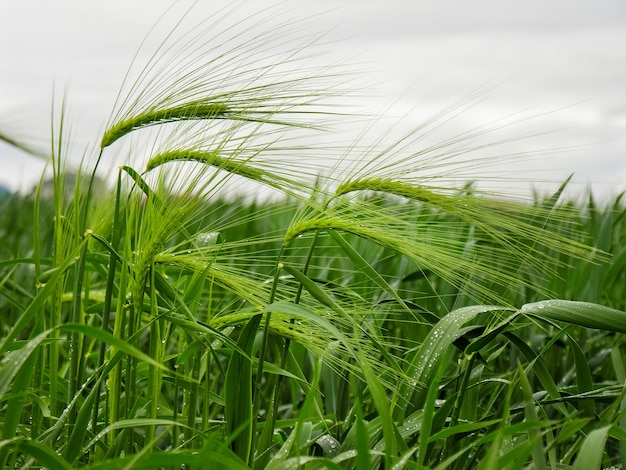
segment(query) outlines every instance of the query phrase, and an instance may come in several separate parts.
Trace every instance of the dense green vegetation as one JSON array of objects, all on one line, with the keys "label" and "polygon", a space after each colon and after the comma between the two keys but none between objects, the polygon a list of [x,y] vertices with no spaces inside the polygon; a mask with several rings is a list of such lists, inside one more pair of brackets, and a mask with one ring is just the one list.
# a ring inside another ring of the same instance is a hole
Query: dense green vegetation
[{"label": "dense green vegetation", "polygon": [[[213,45],[191,34],[192,53],[170,68],[158,57],[125,87],[97,150],[95,168],[86,159],[73,184],[67,177],[65,117],[61,111],[52,143],[53,195],[11,196],[0,199],[3,221],[0,233],[0,465],[4,468],[397,468],[466,469],[566,468],[587,469],[620,465],[626,455],[626,209],[620,198],[599,208],[590,196],[585,203],[561,201],[562,189],[527,203],[481,193],[470,184],[449,188],[412,170],[424,162],[443,162],[456,148],[453,141],[435,149],[406,148],[407,139],[363,149],[348,145],[331,165],[348,162],[344,170],[324,173],[310,156],[316,148],[290,142],[292,133],[313,131],[331,115],[319,102],[334,95],[320,87],[332,74],[287,78],[259,60],[258,45],[233,49],[234,58],[206,53]],[[113,155],[129,155],[106,192],[92,184],[102,162]],[[261,185],[284,197],[260,202],[230,194],[233,183]],[[280,66],[294,58],[269,56]],[[126,148],[122,144],[142,134]]]}]

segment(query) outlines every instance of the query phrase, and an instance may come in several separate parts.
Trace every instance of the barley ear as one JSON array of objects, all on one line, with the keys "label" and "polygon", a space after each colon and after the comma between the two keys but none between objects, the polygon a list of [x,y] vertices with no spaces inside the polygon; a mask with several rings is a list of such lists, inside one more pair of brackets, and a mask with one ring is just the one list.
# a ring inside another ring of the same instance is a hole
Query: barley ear
[{"label": "barley ear", "polygon": [[194,162],[213,167],[219,170],[225,171],[233,175],[237,175],[267,186],[273,188],[286,194],[295,195],[294,189],[301,189],[307,186],[305,182],[288,178],[280,175],[273,171],[253,166],[248,163],[251,159],[247,158],[237,159],[237,158],[221,156],[219,150],[200,150],[192,148],[188,149],[177,149],[161,152],[151,157],[146,166],[146,172],[151,171],[169,162]]},{"label": "barley ear", "polygon": [[162,109],[156,109],[144,112],[117,122],[106,130],[102,138],[100,146],[103,149],[133,131],[142,128],[167,123],[179,121],[204,120],[213,119],[221,119],[225,118],[228,112],[227,106],[222,103],[192,103],[170,108]]}]

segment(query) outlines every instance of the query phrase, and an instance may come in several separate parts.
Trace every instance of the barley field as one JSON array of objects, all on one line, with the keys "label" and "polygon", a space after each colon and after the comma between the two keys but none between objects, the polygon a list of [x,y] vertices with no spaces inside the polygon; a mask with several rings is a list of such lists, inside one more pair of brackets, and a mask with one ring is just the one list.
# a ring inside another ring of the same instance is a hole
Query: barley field
[{"label": "barley field", "polygon": [[[626,452],[626,207],[621,196],[599,205],[590,194],[576,202],[563,196],[568,180],[551,192],[524,199],[483,191],[470,180],[454,180],[454,157],[489,145],[474,143],[484,128],[433,147],[421,148],[419,137],[438,124],[436,119],[400,138],[371,119],[362,135],[380,135],[369,143],[324,144],[325,129],[337,119],[357,119],[335,107],[348,80],[347,71],[307,66],[306,47],[276,57],[270,40],[276,31],[260,31],[253,42],[230,45],[214,26],[168,35],[147,64],[132,64],[107,124],[77,169],[70,166],[67,100],[54,103],[49,161],[53,179],[29,195],[0,195],[0,464],[1,468],[178,469],[475,469],[568,469],[621,468]],[[0,138],[10,145],[23,146],[0,129]]]}]

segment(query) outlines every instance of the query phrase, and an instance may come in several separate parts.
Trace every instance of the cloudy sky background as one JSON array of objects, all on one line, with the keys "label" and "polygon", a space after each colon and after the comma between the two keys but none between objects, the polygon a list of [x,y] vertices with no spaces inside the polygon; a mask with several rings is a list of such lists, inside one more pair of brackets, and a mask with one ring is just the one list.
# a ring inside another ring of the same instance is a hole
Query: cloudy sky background
[{"label": "cloudy sky background", "polygon": [[[353,61],[361,82],[372,84],[368,110],[403,117],[398,124],[411,129],[482,87],[489,89],[478,102],[451,121],[439,138],[446,138],[493,120],[543,114],[510,130],[510,134],[555,131],[511,144],[505,151],[512,153],[560,147],[569,149],[556,153],[537,153],[536,158],[513,165],[507,170],[544,188],[539,180],[559,181],[574,171],[577,184],[571,189],[582,193],[589,184],[600,198],[626,190],[626,47],[626,2],[619,0],[482,0],[422,0],[274,1],[256,0],[240,5],[242,15],[272,7],[266,26],[306,18],[302,31],[311,34],[327,33],[323,39],[326,63]],[[0,132],[16,135],[46,150],[53,88],[57,99],[68,89],[69,115],[78,149],[99,140],[98,133],[109,117],[116,91],[133,55],[145,34],[172,2],[166,1],[9,1],[0,4]],[[25,191],[39,178],[44,164],[9,147],[0,144],[0,184]],[[194,19],[209,17],[231,2],[201,0],[194,8]],[[182,2],[172,16],[188,7],[189,2]],[[167,19],[160,30],[167,32]]]}]

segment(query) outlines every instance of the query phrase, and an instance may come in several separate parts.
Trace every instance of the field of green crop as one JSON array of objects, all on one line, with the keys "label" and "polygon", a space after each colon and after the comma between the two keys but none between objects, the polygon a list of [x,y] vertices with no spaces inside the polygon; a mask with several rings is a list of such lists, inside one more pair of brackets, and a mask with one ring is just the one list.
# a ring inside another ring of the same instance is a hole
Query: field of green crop
[{"label": "field of green crop", "polygon": [[[334,149],[336,158],[324,173],[311,155],[328,150],[323,143],[300,144],[299,133],[316,133],[338,114],[327,102],[336,99],[331,80],[344,78],[330,69],[310,69],[296,61],[296,50],[278,58],[262,44],[276,32],[260,33],[253,45],[232,47],[225,55],[216,54],[213,41],[221,37],[210,27],[211,37],[189,32],[176,42],[170,36],[147,65],[128,78],[93,155],[78,172],[68,171],[65,103],[56,106],[51,146],[52,194],[6,195],[0,199],[0,468],[181,469],[373,469],[578,469],[621,468],[626,452],[626,206],[619,196],[610,204],[568,201],[561,196],[567,184],[527,202],[482,193],[468,181],[455,187],[413,170],[428,164],[445,172],[445,163],[471,135],[431,148],[418,148],[421,129],[396,141]],[[278,196],[260,201],[231,191],[253,184]],[[100,180],[102,163],[115,158],[123,161],[110,181]],[[179,61],[167,61],[180,47]]]}]

